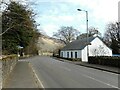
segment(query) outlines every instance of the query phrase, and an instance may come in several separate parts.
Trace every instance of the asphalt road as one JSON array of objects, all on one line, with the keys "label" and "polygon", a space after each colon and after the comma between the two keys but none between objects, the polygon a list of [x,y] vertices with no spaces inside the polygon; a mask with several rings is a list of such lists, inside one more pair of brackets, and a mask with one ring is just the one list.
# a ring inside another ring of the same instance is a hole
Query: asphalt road
[{"label": "asphalt road", "polygon": [[30,59],[30,61],[37,75],[41,82],[43,88],[118,88],[118,74],[116,74],[99,70],[85,67],[73,64],[72,64],[65,62],[59,61],[49,57],[41,56],[37,56],[35,57]]}]

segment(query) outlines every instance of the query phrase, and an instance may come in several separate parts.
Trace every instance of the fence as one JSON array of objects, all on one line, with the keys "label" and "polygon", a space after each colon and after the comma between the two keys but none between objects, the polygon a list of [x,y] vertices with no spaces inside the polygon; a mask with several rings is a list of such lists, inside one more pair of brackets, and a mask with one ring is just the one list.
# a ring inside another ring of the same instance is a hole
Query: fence
[{"label": "fence", "polygon": [[90,56],[88,60],[88,63],[95,64],[105,65],[109,66],[120,67],[120,57],[114,56],[115,57],[111,56],[95,56],[97,57]]},{"label": "fence", "polygon": [[4,85],[4,84],[6,81],[11,71],[12,71],[16,64],[18,60],[18,57],[15,55],[10,55],[8,56],[7,56],[1,59],[2,69],[2,83],[1,81],[2,85],[3,87]]}]

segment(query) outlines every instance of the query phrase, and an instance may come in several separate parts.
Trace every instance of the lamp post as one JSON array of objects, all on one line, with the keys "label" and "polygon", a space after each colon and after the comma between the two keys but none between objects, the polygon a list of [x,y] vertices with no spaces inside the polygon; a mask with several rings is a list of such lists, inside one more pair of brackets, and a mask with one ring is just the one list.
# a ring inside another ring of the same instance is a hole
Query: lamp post
[{"label": "lamp post", "polygon": [[87,58],[88,60],[89,53],[88,42],[89,44],[88,40],[88,36],[89,38],[88,33],[88,11],[80,9],[76,9],[79,11],[84,11],[86,14],[86,29],[87,35],[86,39],[87,43]]}]

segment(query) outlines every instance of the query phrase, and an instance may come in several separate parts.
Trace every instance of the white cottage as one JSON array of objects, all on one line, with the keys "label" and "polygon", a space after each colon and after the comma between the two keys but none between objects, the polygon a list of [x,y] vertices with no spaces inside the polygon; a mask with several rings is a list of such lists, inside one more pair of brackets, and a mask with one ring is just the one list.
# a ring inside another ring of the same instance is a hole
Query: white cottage
[{"label": "white cottage", "polygon": [[88,46],[88,50],[87,47],[87,42],[86,44],[87,40],[88,39],[84,38],[79,40],[76,40],[72,42],[67,45],[62,49],[61,48],[60,55],[61,57],[68,58],[81,58],[83,62],[88,62],[87,53],[87,49],[89,52],[88,51],[88,56],[112,56],[112,50],[106,46],[102,40],[101,41],[100,37],[96,36],[97,37],[89,37],[88,40],[89,44]]}]

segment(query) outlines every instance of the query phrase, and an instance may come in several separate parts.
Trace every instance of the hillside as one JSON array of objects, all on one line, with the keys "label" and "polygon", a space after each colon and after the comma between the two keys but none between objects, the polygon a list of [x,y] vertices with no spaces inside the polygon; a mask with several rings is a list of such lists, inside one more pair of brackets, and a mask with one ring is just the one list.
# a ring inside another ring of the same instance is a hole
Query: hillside
[{"label": "hillside", "polygon": [[45,53],[49,54],[47,53],[52,53],[58,49],[64,46],[64,44],[59,40],[54,38],[48,37],[50,36],[46,36],[42,35],[44,36],[39,37],[38,44],[37,44],[39,51],[40,56],[42,54],[47,54]]}]

